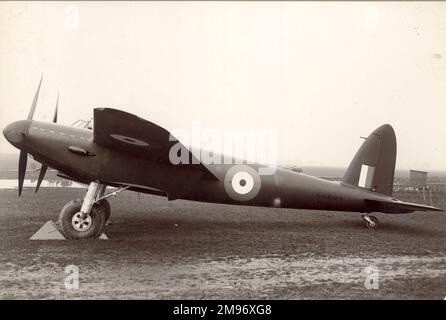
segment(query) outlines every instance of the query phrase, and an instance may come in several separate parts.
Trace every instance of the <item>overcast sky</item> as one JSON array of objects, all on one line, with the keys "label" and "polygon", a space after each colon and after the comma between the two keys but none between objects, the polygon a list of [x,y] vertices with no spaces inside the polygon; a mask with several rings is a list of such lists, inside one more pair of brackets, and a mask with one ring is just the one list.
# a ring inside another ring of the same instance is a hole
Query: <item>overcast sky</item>
[{"label": "overcast sky", "polygon": [[[302,166],[347,166],[366,135],[382,124],[389,123],[395,128],[398,144],[397,169],[446,170],[446,3],[410,2],[379,3],[358,2],[335,3],[263,2],[199,2],[195,3],[155,2],[122,3],[118,2],[2,2],[0,6],[0,127],[27,116],[40,75],[45,74],[35,120],[51,120],[57,94],[60,89],[59,122],[69,124],[78,119],[89,119],[95,106],[109,106],[137,114],[168,129],[181,128],[190,129],[193,121],[199,121],[204,129],[247,128],[277,129],[279,136],[278,155],[280,163],[290,163]],[[0,152],[15,152],[1,135]]]}]

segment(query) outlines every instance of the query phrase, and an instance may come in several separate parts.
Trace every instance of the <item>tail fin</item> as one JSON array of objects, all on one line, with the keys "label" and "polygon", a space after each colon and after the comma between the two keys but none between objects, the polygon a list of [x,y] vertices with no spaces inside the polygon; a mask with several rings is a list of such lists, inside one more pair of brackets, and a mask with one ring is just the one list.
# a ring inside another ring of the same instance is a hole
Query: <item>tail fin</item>
[{"label": "tail fin", "polygon": [[392,195],[396,157],[396,137],[393,129],[390,125],[385,124],[373,131],[363,143],[350,164],[343,178],[343,182],[372,190],[387,195]]}]

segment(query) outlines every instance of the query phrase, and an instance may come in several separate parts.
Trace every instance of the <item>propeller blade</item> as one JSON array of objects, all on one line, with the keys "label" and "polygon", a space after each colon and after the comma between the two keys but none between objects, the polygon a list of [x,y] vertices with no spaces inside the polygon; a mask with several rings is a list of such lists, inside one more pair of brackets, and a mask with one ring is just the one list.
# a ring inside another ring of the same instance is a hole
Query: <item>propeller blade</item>
[{"label": "propeller blade", "polygon": [[38,179],[37,184],[35,191],[35,193],[37,193],[42,182],[48,167],[46,164],[42,164],[42,167],[41,167]]},{"label": "propeller blade", "polygon": [[42,74],[37,90],[34,97],[33,102],[28,115],[27,119],[30,120],[32,119],[35,111],[38,99],[39,94],[42,81],[43,77],[43,74]]},{"label": "propeller blade", "polygon": [[23,187],[27,164],[27,159],[28,157],[26,152],[25,151],[21,151],[20,153],[19,160],[18,182],[18,192],[19,196],[21,195]]},{"label": "propeller blade", "polygon": [[56,105],[53,118],[53,123],[57,123],[58,110],[59,94],[60,93],[58,93]]}]

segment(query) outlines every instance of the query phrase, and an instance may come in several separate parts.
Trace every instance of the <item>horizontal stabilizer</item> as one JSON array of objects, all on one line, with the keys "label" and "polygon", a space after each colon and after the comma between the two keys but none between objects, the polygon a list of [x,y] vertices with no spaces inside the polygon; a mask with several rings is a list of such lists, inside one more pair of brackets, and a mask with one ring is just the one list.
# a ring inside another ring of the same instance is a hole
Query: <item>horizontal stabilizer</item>
[{"label": "horizontal stabilizer", "polygon": [[418,204],[400,201],[401,200],[377,200],[365,199],[365,203],[366,202],[374,206],[376,210],[373,211],[389,213],[408,213],[416,211],[444,211],[444,210],[436,207]]}]

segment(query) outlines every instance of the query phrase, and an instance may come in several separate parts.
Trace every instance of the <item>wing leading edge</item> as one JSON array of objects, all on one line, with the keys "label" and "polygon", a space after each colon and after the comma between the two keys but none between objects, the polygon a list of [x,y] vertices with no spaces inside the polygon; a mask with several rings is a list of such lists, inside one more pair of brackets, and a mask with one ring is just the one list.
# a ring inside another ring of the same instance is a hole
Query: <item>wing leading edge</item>
[{"label": "wing leading edge", "polygon": [[[116,151],[132,155],[149,159],[149,160],[170,165],[174,165],[169,159],[169,153],[172,147],[180,142],[173,137],[167,130],[149,121],[143,119],[137,116],[123,111],[110,108],[94,108],[94,115],[93,138],[96,144]],[[188,156],[190,160],[190,164],[181,164],[177,165],[195,169],[202,174],[202,178],[215,179],[219,180],[200,162],[196,158],[185,146],[181,144],[182,148],[188,152]]]}]

